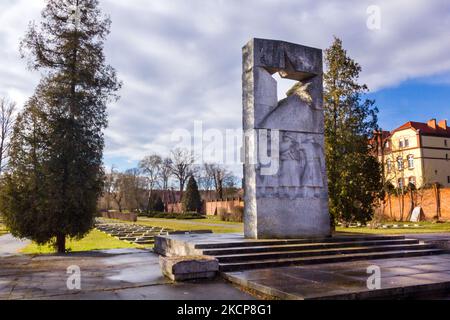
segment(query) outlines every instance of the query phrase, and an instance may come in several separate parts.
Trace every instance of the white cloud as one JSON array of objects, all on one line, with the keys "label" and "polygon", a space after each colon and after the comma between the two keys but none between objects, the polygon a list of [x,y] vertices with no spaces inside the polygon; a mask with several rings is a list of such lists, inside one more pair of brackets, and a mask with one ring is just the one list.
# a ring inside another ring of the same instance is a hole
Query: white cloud
[{"label": "white cloud", "polygon": [[[373,90],[396,85],[407,79],[446,73],[450,72],[450,44],[448,33],[450,29],[450,4],[446,1],[342,1],[284,0],[280,1],[262,0],[169,0],[101,0],[102,7],[112,18],[112,32],[106,45],[106,56],[124,82],[120,101],[109,107],[110,125],[106,132],[106,153],[107,157],[122,157],[133,161],[150,152],[167,152],[171,147],[170,137],[173,130],[179,128],[192,129],[194,120],[202,120],[207,128],[239,128],[241,124],[241,47],[252,37],[280,39],[322,48],[329,47],[333,35],[342,38],[348,51],[363,67],[361,78]],[[18,53],[18,40],[23,35],[30,20],[39,18],[43,0],[3,0],[0,7],[0,95],[8,95],[22,104],[32,93],[39,78],[38,74],[28,72]],[[368,5],[378,5],[381,10],[381,29],[372,31],[366,27]]]}]

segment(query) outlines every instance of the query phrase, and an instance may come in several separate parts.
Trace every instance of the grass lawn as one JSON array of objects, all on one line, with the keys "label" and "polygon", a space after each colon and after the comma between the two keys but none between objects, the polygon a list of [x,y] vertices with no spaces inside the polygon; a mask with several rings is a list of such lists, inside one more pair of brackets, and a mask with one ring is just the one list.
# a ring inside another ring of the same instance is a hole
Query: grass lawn
[{"label": "grass lawn", "polygon": [[[96,250],[118,249],[123,248],[144,248],[141,246],[122,241],[108,235],[104,233],[94,229],[87,236],[81,240],[68,240],[66,245],[67,249],[73,252],[78,252]],[[21,250],[21,253],[30,254],[41,254],[56,253],[53,247],[49,245],[40,246],[34,243],[33,243]]]},{"label": "grass lawn", "polygon": [[402,234],[425,233],[441,233],[450,232],[450,222],[442,223],[422,222],[418,223],[398,222],[389,222],[388,225],[396,224],[400,226],[407,224],[411,225],[418,224],[422,227],[418,228],[404,227],[393,229],[385,229],[381,228],[377,229],[373,229],[365,227],[357,228],[351,228],[337,227],[336,231],[340,232],[355,233],[381,234]]},{"label": "grass lawn", "polygon": [[[236,233],[243,232],[243,224],[239,223],[225,222],[217,220],[207,219],[180,220],[174,219],[145,218],[138,218],[138,224],[156,227],[168,228],[176,230],[183,230],[187,231],[192,230],[210,230],[216,233]],[[221,224],[224,226],[218,226],[214,224]]]},{"label": "grass lawn", "polygon": [[224,221],[220,220],[220,217],[218,216],[206,216],[206,219],[194,219],[193,221],[205,222],[210,223],[218,224],[222,224],[237,225],[241,224],[243,223],[236,222]]},{"label": "grass lawn", "polygon": [[0,236],[5,234],[8,233],[8,232],[5,225],[4,226],[3,221],[1,217],[0,218]]},{"label": "grass lawn", "polygon": [[[137,224],[174,229],[175,230],[203,230],[207,229],[211,230],[215,233],[234,233],[243,232],[243,223],[227,222],[220,221],[217,217],[210,217],[206,219],[184,220],[169,219],[147,218],[139,218]],[[101,250],[125,248],[144,248],[144,247],[119,240],[95,229],[81,240],[68,240],[67,247],[71,252],[78,252],[96,250]],[[450,223],[443,223],[419,222],[420,228],[412,228],[404,227],[396,229],[373,229],[365,227],[357,228],[351,228],[337,227],[335,231],[350,233],[383,234],[401,234],[424,233],[441,233],[450,232]],[[20,252],[27,254],[46,254],[53,253],[56,251],[49,245],[40,246],[32,242]],[[385,223],[390,225],[395,224],[402,226],[404,223],[397,222]],[[0,221],[0,236],[3,227]],[[224,226],[218,226],[214,224],[221,224]],[[111,220],[115,222],[120,222],[117,220]],[[416,223],[409,223],[410,226]]]}]

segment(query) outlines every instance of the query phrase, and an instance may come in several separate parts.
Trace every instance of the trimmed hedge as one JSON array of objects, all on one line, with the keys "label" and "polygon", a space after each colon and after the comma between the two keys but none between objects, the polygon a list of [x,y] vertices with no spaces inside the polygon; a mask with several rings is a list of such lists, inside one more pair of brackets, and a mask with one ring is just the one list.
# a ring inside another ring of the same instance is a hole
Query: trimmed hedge
[{"label": "trimmed hedge", "polygon": [[187,220],[190,219],[203,219],[207,218],[203,215],[196,213],[172,213],[154,212],[151,212],[147,213],[140,213],[139,216],[142,217],[154,218],[169,219]]},{"label": "trimmed hedge", "polygon": [[226,208],[219,208],[218,213],[219,218],[223,221],[234,222],[243,222],[244,211],[244,207],[240,206],[234,208],[231,212],[228,212]]}]

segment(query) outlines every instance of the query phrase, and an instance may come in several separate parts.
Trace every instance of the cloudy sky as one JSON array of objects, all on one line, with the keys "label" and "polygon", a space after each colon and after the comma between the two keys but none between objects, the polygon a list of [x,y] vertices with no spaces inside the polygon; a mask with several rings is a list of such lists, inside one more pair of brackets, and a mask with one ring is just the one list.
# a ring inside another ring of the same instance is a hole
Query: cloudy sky
[{"label": "cloudy sky", "polygon": [[[174,130],[193,130],[194,121],[202,121],[204,129],[217,129],[224,133],[226,129],[239,129],[241,125],[241,48],[251,37],[279,39],[325,49],[330,45],[334,35],[341,38],[350,55],[363,66],[362,81],[368,84],[380,110],[380,124],[383,129],[393,129],[409,120],[426,121],[431,118],[450,119],[450,4],[449,0],[383,1],[248,0],[100,0],[104,12],[110,15],[113,21],[111,33],[105,49],[108,62],[117,69],[120,78],[124,83],[120,101],[109,106],[109,127],[106,132],[105,164],[116,164],[122,169],[133,167],[143,155],[155,152],[165,154],[174,144],[172,137]],[[39,73],[30,73],[18,54],[18,44],[30,20],[40,20],[40,12],[44,5],[44,0],[0,0],[0,96],[7,96],[21,106],[33,92],[39,78]],[[380,24],[366,24],[372,17],[371,4],[380,9]]]}]

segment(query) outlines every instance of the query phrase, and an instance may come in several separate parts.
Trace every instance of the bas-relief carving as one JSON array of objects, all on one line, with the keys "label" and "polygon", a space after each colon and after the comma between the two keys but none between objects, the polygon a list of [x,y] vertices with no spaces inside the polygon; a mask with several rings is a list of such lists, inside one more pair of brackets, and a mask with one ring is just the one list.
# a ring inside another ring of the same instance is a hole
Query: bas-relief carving
[{"label": "bas-relief carving", "polygon": [[279,101],[273,98],[277,96],[277,85],[271,74],[263,68],[256,69],[258,89],[256,97],[260,105],[258,127],[262,129],[275,130],[283,129],[278,149],[271,147],[271,133],[267,136],[269,153],[278,152],[279,164],[277,174],[267,175],[260,173],[263,166],[259,166],[257,178],[257,197],[298,198],[315,198],[326,197],[324,176],[325,166],[323,147],[322,135],[323,111],[318,101],[312,98],[311,92],[321,88],[315,88],[318,83],[311,79],[298,82],[286,93],[287,97]]},{"label": "bas-relief carving", "polygon": [[[257,173],[257,197],[267,198],[268,197],[283,197],[292,199],[297,198],[319,198],[326,197],[326,178],[323,173],[325,172],[325,164],[323,152],[323,143],[317,135],[292,132],[282,131],[278,150],[279,154],[279,162],[278,171],[272,175],[267,175],[261,174],[261,169],[266,166],[259,166]],[[269,153],[274,151],[269,148]]]}]

